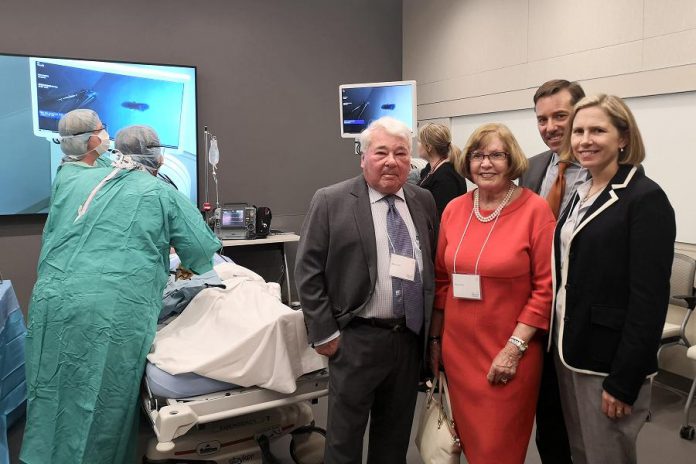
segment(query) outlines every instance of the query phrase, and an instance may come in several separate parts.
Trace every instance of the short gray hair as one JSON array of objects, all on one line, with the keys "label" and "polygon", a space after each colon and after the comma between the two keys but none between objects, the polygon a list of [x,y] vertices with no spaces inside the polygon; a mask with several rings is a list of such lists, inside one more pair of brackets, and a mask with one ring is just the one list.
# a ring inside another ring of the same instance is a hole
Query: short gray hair
[{"label": "short gray hair", "polygon": [[366,153],[370,146],[374,132],[379,129],[383,130],[389,135],[404,139],[407,143],[409,154],[412,150],[412,135],[410,130],[406,124],[392,117],[384,116],[370,123],[368,127],[361,133],[359,138],[361,149],[361,153]]}]

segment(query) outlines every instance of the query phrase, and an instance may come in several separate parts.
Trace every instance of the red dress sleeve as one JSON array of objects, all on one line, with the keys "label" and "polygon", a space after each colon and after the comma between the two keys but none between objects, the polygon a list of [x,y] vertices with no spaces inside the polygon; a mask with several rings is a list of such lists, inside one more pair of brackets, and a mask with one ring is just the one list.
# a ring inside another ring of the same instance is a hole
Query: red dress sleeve
[{"label": "red dress sleeve", "polygon": [[544,330],[548,331],[552,301],[552,280],[551,269],[552,245],[555,226],[555,220],[550,210],[544,203],[537,213],[536,218],[532,222],[532,231],[530,245],[530,274],[532,290],[529,298],[518,318],[518,322]]}]

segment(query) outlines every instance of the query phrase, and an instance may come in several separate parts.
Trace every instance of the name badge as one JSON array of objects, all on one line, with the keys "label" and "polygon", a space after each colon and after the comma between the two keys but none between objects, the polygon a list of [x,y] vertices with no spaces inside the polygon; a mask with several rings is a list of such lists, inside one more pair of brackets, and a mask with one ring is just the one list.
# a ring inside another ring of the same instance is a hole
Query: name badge
[{"label": "name badge", "polygon": [[480,275],[472,274],[452,274],[453,296],[456,298],[481,300]]},{"label": "name badge", "polygon": [[415,277],[416,263],[416,259],[395,254],[392,253],[390,263],[389,276],[399,278],[404,280],[413,281]]}]

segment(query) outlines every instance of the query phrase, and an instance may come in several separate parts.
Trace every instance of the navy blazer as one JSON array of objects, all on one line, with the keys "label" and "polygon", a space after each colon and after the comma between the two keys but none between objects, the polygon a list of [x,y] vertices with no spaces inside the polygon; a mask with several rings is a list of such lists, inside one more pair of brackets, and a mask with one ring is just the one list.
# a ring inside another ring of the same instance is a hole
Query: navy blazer
[{"label": "navy blazer", "polygon": [[554,238],[553,274],[554,296],[562,284],[566,290],[565,301],[560,302],[563,316],[558,341],[560,358],[570,370],[604,376],[603,389],[626,404],[633,404],[646,377],[657,371],[657,353],[668,307],[671,269],[673,258],[676,229],[674,212],[664,191],[636,167],[621,164],[617,173],[579,222],[571,238],[565,257],[560,257],[560,231],[574,205],[579,201],[577,192],[559,219]]}]

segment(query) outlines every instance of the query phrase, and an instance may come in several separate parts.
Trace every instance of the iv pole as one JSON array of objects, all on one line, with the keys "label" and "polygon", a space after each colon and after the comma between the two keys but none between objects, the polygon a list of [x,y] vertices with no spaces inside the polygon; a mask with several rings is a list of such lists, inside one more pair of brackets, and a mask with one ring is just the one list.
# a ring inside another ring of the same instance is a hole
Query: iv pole
[{"label": "iv pole", "polygon": [[[205,201],[202,210],[208,223],[215,227],[220,218],[220,213],[219,192],[217,174],[217,163],[219,160],[219,152],[217,148],[217,138],[209,131],[207,126],[204,126],[204,136],[206,169],[205,190]],[[214,183],[215,183],[215,208],[213,211],[213,216],[209,217],[212,207],[209,196],[209,178],[211,174],[211,170]],[[215,163],[210,162],[211,153],[210,147],[215,141],[216,159]]]},{"label": "iv pole", "polygon": [[209,158],[209,134],[208,127],[204,125],[204,158],[206,167],[205,186],[205,191],[204,202],[202,207],[202,211],[204,215],[206,220],[211,208],[209,201],[209,178],[210,174],[209,170],[210,168],[208,160]]}]

